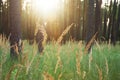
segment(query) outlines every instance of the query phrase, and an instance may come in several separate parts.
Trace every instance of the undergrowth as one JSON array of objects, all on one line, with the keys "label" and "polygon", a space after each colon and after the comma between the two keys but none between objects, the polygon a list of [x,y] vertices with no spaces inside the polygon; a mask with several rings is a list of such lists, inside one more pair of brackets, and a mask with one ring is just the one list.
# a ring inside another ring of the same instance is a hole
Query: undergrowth
[{"label": "undergrowth", "polygon": [[95,45],[94,46],[90,54],[84,54],[84,44],[83,44],[80,42],[69,42],[63,45],[60,45],[53,43],[52,42],[46,45],[45,45],[43,53],[40,53],[38,52],[36,44],[30,45],[26,42],[28,41],[24,41],[24,49],[22,54],[19,60],[14,60],[10,58],[9,47],[9,46],[8,42],[0,40],[0,80],[120,80],[120,45],[118,45],[114,46],[105,44]]}]

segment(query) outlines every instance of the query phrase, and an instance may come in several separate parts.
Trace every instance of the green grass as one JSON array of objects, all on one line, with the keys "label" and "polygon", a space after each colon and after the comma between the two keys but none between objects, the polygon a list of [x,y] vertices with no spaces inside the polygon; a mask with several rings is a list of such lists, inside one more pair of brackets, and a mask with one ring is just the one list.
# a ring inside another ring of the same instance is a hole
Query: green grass
[{"label": "green grass", "polygon": [[[54,80],[120,80],[120,45],[116,45],[115,47],[111,46],[109,46],[106,44],[102,44],[98,46],[95,45],[92,50],[92,54],[83,54],[83,49],[84,45],[80,45],[76,42],[68,42],[67,44],[60,46],[53,43],[47,44],[45,47],[43,54],[41,56],[37,51],[37,46],[35,45],[31,46],[25,41],[23,54],[22,55],[22,59],[18,61],[17,61],[10,59],[9,52],[9,45],[4,43],[0,43],[0,80],[41,80],[45,80],[45,76],[47,78],[54,78]],[[78,71],[79,73],[76,72]]]}]

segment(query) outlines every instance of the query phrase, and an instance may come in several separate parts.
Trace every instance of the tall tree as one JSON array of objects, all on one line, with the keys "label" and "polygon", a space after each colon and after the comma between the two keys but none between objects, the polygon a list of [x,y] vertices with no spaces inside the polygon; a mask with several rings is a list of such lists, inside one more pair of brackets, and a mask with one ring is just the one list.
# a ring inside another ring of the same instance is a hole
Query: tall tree
[{"label": "tall tree", "polygon": [[97,36],[100,36],[101,26],[102,28],[102,21],[101,12],[101,8],[102,0],[96,0],[96,4],[95,13],[95,32],[98,32],[100,34]]},{"label": "tall tree", "polygon": [[118,9],[117,22],[117,27],[116,32],[117,40],[120,40],[120,5],[119,3]]},{"label": "tall tree", "polygon": [[88,0],[84,0],[84,4],[83,15],[83,25],[82,36],[82,40],[85,40],[86,32],[86,24],[87,20],[86,22],[87,18],[87,12],[88,4]]},{"label": "tall tree", "polygon": [[10,33],[11,33],[10,40],[10,46],[11,46],[10,50],[10,54],[11,58],[17,58],[19,54],[20,52],[21,54],[21,0],[11,0],[9,1],[10,3],[10,28],[11,26]]},{"label": "tall tree", "polygon": [[1,32],[2,29],[2,10],[3,4],[2,0],[0,0],[0,34],[2,31]]},{"label": "tall tree", "polygon": [[109,15],[109,20],[108,29],[107,36],[107,40],[110,41],[111,37],[111,31],[112,19],[112,0],[110,2],[109,10],[109,14],[108,17]]},{"label": "tall tree", "polygon": [[81,22],[82,24],[81,20],[81,16],[82,14],[81,15],[82,9],[82,7],[81,0],[76,0],[75,11],[76,9],[75,16],[75,21],[76,25],[75,29],[76,27],[75,31],[76,30],[75,38],[78,42],[81,38]]},{"label": "tall tree", "polygon": [[[107,9],[105,7],[104,12],[104,22],[103,31],[103,35],[102,35],[106,40],[107,28]],[[105,4],[105,6],[106,6],[106,5]]]},{"label": "tall tree", "polygon": [[[10,0],[6,0],[4,3],[3,7],[3,11],[2,16],[3,17],[2,20],[3,20],[2,25],[3,34],[5,34],[8,38],[9,34],[9,30],[10,32],[9,25],[9,13],[8,15],[9,11],[8,12],[9,8],[9,3],[8,5],[9,1]],[[7,23],[7,24],[6,25],[6,23]]]},{"label": "tall tree", "polygon": [[116,18],[117,8],[117,4],[116,0],[114,0],[113,8],[112,13],[112,23],[111,27],[112,25],[111,32],[111,42],[114,46],[116,43],[116,28],[117,30],[116,25]]},{"label": "tall tree", "polygon": [[[74,23],[75,18],[74,17],[75,12],[76,14],[75,9],[75,0],[69,0],[69,25],[73,23]],[[70,30],[70,38],[75,39],[75,27],[72,27]]]},{"label": "tall tree", "polygon": [[[94,0],[88,0],[88,4],[86,16],[86,37],[85,35],[86,48],[87,51],[90,52],[92,44],[89,44],[89,43],[94,35],[95,34],[94,30],[95,30],[94,17]],[[91,45],[88,47],[86,46]]]}]

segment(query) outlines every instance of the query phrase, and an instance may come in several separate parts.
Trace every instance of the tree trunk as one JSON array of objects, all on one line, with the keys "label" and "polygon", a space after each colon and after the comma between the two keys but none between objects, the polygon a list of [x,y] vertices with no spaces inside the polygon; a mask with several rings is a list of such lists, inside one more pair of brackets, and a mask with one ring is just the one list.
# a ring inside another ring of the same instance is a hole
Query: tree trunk
[{"label": "tree trunk", "polygon": [[87,13],[86,19],[87,17],[86,22],[87,20],[86,25],[86,37],[85,38],[86,46],[89,45],[91,46],[89,47],[87,52],[90,52],[92,45],[93,44],[89,44],[90,40],[91,40],[95,33],[94,30],[95,30],[94,17],[94,0],[88,0],[88,6],[87,10],[88,8]]},{"label": "tree trunk", "polygon": [[10,28],[11,26],[10,33],[11,33],[10,40],[10,46],[11,46],[10,50],[10,54],[11,58],[17,58],[18,56],[21,52],[22,47],[21,42],[21,0],[16,0],[18,1],[14,0],[10,0]]},{"label": "tree trunk", "polygon": [[100,35],[102,24],[101,26],[102,21],[101,18],[102,20],[101,15],[101,8],[102,0],[96,0],[96,4],[95,13],[95,32],[98,32],[98,37],[100,37]]},{"label": "tree trunk", "polygon": [[112,25],[111,32],[111,42],[114,46],[116,43],[116,18],[117,8],[117,4],[116,0],[114,0],[113,8],[112,15],[113,15],[112,18],[112,23],[111,27]]},{"label": "tree trunk", "polygon": [[2,14],[3,4],[2,0],[0,0],[0,33],[2,33]]},{"label": "tree trunk", "polygon": [[119,3],[118,9],[117,22],[117,27],[116,32],[117,40],[120,41],[120,5]]},{"label": "tree trunk", "polygon": [[107,26],[107,9],[105,9],[104,16],[104,21],[103,32],[103,36],[105,40],[106,38]]},{"label": "tree trunk", "polygon": [[82,9],[81,11],[82,7],[81,2],[80,0],[77,0],[77,4],[76,11],[77,9],[76,18],[76,24],[77,22],[76,29],[76,39],[78,42],[81,38],[81,22],[82,24],[81,19],[81,15]]},{"label": "tree trunk", "polygon": [[85,40],[86,34],[86,26],[87,22],[86,24],[87,20],[86,22],[87,18],[86,19],[87,15],[88,2],[87,0],[84,0],[84,4],[83,15],[83,23],[82,36],[82,40]]},{"label": "tree trunk", "polygon": [[109,19],[108,30],[107,37],[108,43],[111,38],[111,31],[112,19],[112,1],[110,2],[109,11]]}]

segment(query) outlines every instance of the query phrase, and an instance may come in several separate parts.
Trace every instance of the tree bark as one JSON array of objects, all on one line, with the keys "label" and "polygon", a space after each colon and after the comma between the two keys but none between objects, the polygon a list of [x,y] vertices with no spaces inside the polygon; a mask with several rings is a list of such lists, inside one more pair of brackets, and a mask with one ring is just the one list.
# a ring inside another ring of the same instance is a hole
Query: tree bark
[{"label": "tree bark", "polygon": [[105,38],[103,39],[106,39],[107,27],[107,9],[105,7],[104,18],[104,22],[103,31],[103,35],[101,35]]},{"label": "tree bark", "polygon": [[76,16],[76,24],[77,22],[76,29],[76,39],[78,42],[81,38],[81,22],[82,24],[81,20],[81,16],[82,8],[81,1],[79,0],[77,0],[77,4],[76,11],[77,11]]},{"label": "tree bark", "polygon": [[82,36],[82,40],[85,40],[86,34],[86,26],[87,22],[86,24],[87,20],[86,22],[87,18],[87,14],[88,2],[87,0],[84,0],[84,4],[83,15],[83,23]]},{"label": "tree bark", "polygon": [[112,19],[112,1],[110,2],[109,11],[109,20],[108,29],[107,38],[109,44],[109,40],[111,39],[111,31]]},{"label": "tree bark", "polygon": [[116,45],[116,18],[117,8],[117,4],[116,0],[114,0],[113,8],[112,15],[113,15],[112,18],[112,23],[111,27],[112,25],[111,34],[111,43],[114,45]]},{"label": "tree bark", "polygon": [[[94,0],[89,0],[88,2],[88,6],[87,10],[88,8],[87,13],[86,19],[87,17],[86,22],[86,37],[85,38],[86,46],[89,45],[90,40],[91,40],[95,33],[94,31],[95,31],[94,17]],[[87,52],[89,53],[91,49],[92,45],[91,43],[90,47],[89,47]]]},{"label": "tree bark", "polygon": [[95,13],[95,32],[98,32],[98,37],[100,37],[100,35],[101,31],[100,33],[101,29],[102,25],[101,26],[102,21],[101,14],[101,8],[102,0],[96,0],[96,4]]},{"label": "tree bark", "polygon": [[0,0],[0,33],[2,33],[2,14],[3,4],[2,0]]},{"label": "tree bark", "polygon": [[117,40],[120,41],[120,5],[119,3],[118,9],[117,22],[117,27],[116,32]]},{"label": "tree bark", "polygon": [[11,27],[10,32],[11,33],[10,40],[10,47],[11,45],[10,50],[10,54],[11,58],[17,58],[20,53],[21,53],[22,46],[21,43],[22,45],[21,40],[21,0],[10,0],[10,29]]}]

